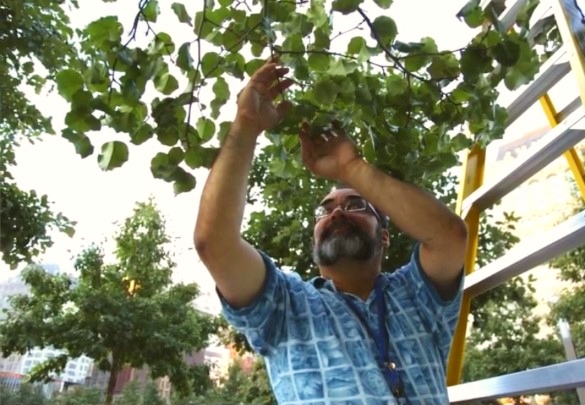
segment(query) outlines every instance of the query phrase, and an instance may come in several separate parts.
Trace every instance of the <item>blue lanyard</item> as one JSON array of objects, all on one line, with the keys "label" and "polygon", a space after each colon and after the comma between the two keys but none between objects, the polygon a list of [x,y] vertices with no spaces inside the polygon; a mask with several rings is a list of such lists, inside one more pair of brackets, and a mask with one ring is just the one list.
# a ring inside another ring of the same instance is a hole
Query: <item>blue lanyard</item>
[{"label": "blue lanyard", "polygon": [[378,314],[378,333],[374,333],[355,304],[350,298],[342,294],[352,311],[374,341],[382,359],[382,363],[381,368],[393,395],[398,399],[402,398],[406,400],[403,382],[396,368],[396,363],[391,361],[388,350],[388,344],[389,340],[388,333],[386,326],[386,311],[385,298],[382,289],[382,275],[379,275],[375,283],[375,296],[377,304]]}]

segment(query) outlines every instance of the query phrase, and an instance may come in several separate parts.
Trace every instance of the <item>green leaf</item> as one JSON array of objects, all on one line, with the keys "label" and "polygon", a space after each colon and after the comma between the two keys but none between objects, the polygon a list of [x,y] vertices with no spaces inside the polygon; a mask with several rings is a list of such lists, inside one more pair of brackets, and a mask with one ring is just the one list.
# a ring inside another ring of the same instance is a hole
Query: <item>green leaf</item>
[{"label": "green leaf", "polygon": [[230,95],[230,92],[229,87],[227,83],[223,77],[218,77],[212,88],[216,98],[220,99],[225,100],[229,99]]},{"label": "green leaf", "polygon": [[[329,15],[328,10],[325,9],[324,2],[320,1],[315,1],[310,3],[310,7],[307,12],[307,16],[311,22],[315,25],[316,28],[319,28],[323,27],[323,29],[328,29],[327,24],[328,26],[329,20]],[[315,32],[315,33],[320,30],[318,29]]]},{"label": "green leaf", "polygon": [[151,51],[155,53],[160,53],[161,51],[165,54],[171,54],[175,52],[175,45],[170,35],[164,32],[159,32],[155,37],[153,43]]},{"label": "green leaf", "polygon": [[387,94],[391,96],[398,96],[402,95],[406,93],[408,89],[408,82],[405,78],[400,75],[393,74],[389,76],[386,80],[386,86]]},{"label": "green leaf", "polygon": [[337,97],[339,89],[337,85],[331,79],[325,78],[316,83],[313,91],[316,99],[319,103],[326,105],[330,105],[334,103]]},{"label": "green leaf", "polygon": [[213,138],[213,136],[215,133],[215,125],[213,121],[204,117],[200,117],[197,122],[196,128],[202,141],[206,142]]},{"label": "green leaf", "polygon": [[66,114],[65,119],[65,124],[71,129],[78,132],[83,133],[87,131],[96,131],[101,129],[101,121],[92,115],[86,110],[72,110]]},{"label": "green leaf", "polygon": [[393,2],[393,0],[374,0],[374,1],[377,5],[383,9],[388,9],[391,5]]},{"label": "green leaf", "polygon": [[[241,33],[235,31],[230,29],[225,31],[222,36],[222,44],[225,49],[229,52],[237,52],[243,47],[244,43]],[[260,56],[259,54],[254,56]]]},{"label": "green leaf", "polygon": [[158,1],[156,0],[148,0],[143,10],[142,15],[145,20],[149,22],[156,22],[159,14],[159,10]]},{"label": "green leaf", "polygon": [[314,37],[313,48],[317,50],[325,50],[329,49],[330,45],[330,37],[328,33],[326,32],[321,28],[314,30]]},{"label": "green leaf", "polygon": [[463,133],[460,133],[451,139],[451,144],[453,148],[456,152],[467,149],[471,147],[472,143],[471,139]]},{"label": "green leaf", "polygon": [[394,41],[396,37],[397,33],[397,27],[395,22],[392,18],[385,16],[378,16],[373,22],[373,31],[371,34],[374,39],[376,39],[376,35],[382,44],[387,46],[391,45]]},{"label": "green leaf", "polygon": [[90,23],[86,28],[85,32],[90,38],[91,42],[99,47],[103,45],[107,45],[107,42],[120,43],[123,31],[123,27],[116,16],[109,16],[107,17],[103,17]]},{"label": "green leaf", "polygon": [[181,23],[185,23],[189,25],[190,26],[192,26],[192,20],[187,11],[184,5],[185,4],[175,2],[171,6],[172,9],[177,17]]},{"label": "green leaf", "polygon": [[266,63],[263,59],[252,59],[245,64],[245,70],[248,75],[252,77],[253,73]]},{"label": "green leaf", "polygon": [[218,53],[214,52],[208,52],[202,57],[201,64],[201,71],[204,77],[216,77],[220,75],[222,70],[218,69],[221,64],[222,59]]},{"label": "green leaf", "polygon": [[179,139],[178,126],[174,125],[170,125],[163,127],[159,126],[157,129],[157,138],[162,145],[169,146],[173,146],[177,143]]},{"label": "green leaf", "polygon": [[367,43],[363,37],[353,37],[349,42],[347,48],[347,53],[350,54],[357,54],[361,53],[363,49],[367,47]]},{"label": "green leaf", "polygon": [[331,63],[329,68],[327,72],[329,75],[336,76],[344,76],[352,73],[357,69],[358,65],[355,61],[338,59]]},{"label": "green leaf", "polygon": [[480,6],[481,0],[470,0],[465,5],[456,15],[459,18],[463,17],[468,14],[472,12],[473,12],[473,10]]},{"label": "green leaf", "polygon": [[464,19],[467,25],[471,28],[476,28],[482,25],[485,20],[485,17],[482,8],[478,6],[469,11],[464,17]]},{"label": "green leaf", "polygon": [[98,157],[98,162],[100,167],[104,170],[111,170],[121,166],[127,161],[129,154],[128,148],[126,144],[120,141],[112,141],[105,143],[102,147],[101,152]]},{"label": "green leaf", "polygon": [[170,149],[168,153],[168,162],[172,165],[178,165],[182,162],[184,158],[184,154],[183,150],[179,147],[178,146]]},{"label": "green leaf", "polygon": [[220,150],[216,148],[212,148],[197,146],[186,151],[185,156],[185,162],[190,168],[194,169],[202,167],[210,168],[212,164]]},{"label": "green leaf", "polygon": [[332,10],[340,12],[344,14],[348,14],[353,12],[357,10],[362,2],[364,1],[362,0],[334,0],[332,4]]},{"label": "green leaf", "polygon": [[56,76],[56,79],[58,91],[60,95],[64,97],[67,101],[71,101],[74,94],[79,90],[83,88],[84,84],[84,80],[82,76],[78,71],[71,69],[61,70]]},{"label": "green leaf", "polygon": [[140,145],[150,139],[154,134],[154,130],[151,125],[147,123],[143,123],[138,129],[131,134],[131,142],[136,145]]},{"label": "green leaf", "polygon": [[510,90],[515,90],[523,85],[528,84],[531,80],[531,78],[527,76],[517,69],[510,69],[506,74],[504,81],[506,87]]},{"label": "green leaf", "polygon": [[177,169],[173,175],[172,178],[174,182],[173,185],[175,195],[182,194],[180,193],[188,192],[194,189],[196,185],[196,179],[192,174],[188,173],[183,169],[181,167],[177,167]]},{"label": "green leaf", "polygon": [[178,57],[176,63],[177,66],[184,71],[188,71],[192,69],[193,60],[190,54],[190,43],[185,41],[180,47],[178,53]]},{"label": "green leaf", "polygon": [[506,40],[496,45],[493,51],[495,59],[504,66],[509,67],[514,66],[518,61],[520,57],[520,53],[521,49],[518,44],[510,40]]},{"label": "green leaf", "polygon": [[476,78],[481,74],[491,70],[493,60],[489,55],[485,47],[481,46],[471,46],[463,51],[460,61],[461,69],[465,80],[473,81]]},{"label": "green leaf", "polygon": [[405,68],[410,72],[416,72],[430,62],[430,58],[423,54],[414,55],[410,55],[405,57],[404,64]]},{"label": "green leaf", "polygon": [[427,69],[433,80],[454,79],[460,74],[460,69],[459,62],[452,53],[446,53],[448,54],[437,55],[432,57],[431,61],[431,65]]},{"label": "green leaf", "polygon": [[399,41],[395,41],[393,47],[395,49],[399,51],[400,52],[406,53],[410,53],[414,52],[421,51],[424,46],[424,44],[419,42],[412,42],[406,43]]},{"label": "green leaf", "polygon": [[170,94],[177,90],[179,86],[177,79],[173,76],[167,72],[155,77],[154,83],[156,89],[166,95]]},{"label": "green leaf", "polygon": [[151,161],[151,172],[155,178],[162,179],[166,181],[172,181],[172,176],[178,169],[177,165],[174,165],[169,162],[169,156],[164,153],[160,152],[155,155]]},{"label": "green leaf", "polygon": [[308,63],[310,68],[317,72],[324,72],[328,69],[331,62],[331,57],[329,54],[321,53],[311,53],[308,58]]},{"label": "green leaf", "polygon": [[292,34],[287,37],[283,43],[282,47],[283,51],[295,53],[302,53],[306,50],[303,41],[303,39],[300,34]]},{"label": "green leaf", "polygon": [[62,131],[62,136],[66,139],[73,143],[76,151],[82,158],[84,158],[92,154],[94,150],[93,146],[89,139],[86,135],[82,133],[78,133],[67,128]]}]

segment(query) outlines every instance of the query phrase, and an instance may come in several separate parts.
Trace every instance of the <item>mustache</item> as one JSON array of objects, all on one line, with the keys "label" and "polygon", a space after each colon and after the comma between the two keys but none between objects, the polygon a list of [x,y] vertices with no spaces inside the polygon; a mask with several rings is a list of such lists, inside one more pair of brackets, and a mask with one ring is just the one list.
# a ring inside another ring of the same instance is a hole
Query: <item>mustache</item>
[{"label": "mustache", "polygon": [[354,222],[348,219],[336,219],[329,224],[328,226],[323,229],[320,240],[321,242],[328,239],[334,232],[337,229],[341,227],[347,228],[350,233],[359,233],[363,232],[361,228]]}]

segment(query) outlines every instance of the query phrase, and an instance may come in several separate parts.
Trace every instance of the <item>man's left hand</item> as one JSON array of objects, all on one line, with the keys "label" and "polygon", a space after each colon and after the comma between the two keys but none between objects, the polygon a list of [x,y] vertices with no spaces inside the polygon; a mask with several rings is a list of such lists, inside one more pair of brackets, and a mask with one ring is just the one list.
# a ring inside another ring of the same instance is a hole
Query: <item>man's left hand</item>
[{"label": "man's left hand", "polygon": [[331,180],[340,180],[343,176],[343,172],[355,162],[361,161],[357,148],[349,138],[343,129],[334,123],[330,129],[323,131],[319,136],[312,136],[310,133],[310,124],[304,121],[299,134],[301,142],[303,163],[315,175]]}]

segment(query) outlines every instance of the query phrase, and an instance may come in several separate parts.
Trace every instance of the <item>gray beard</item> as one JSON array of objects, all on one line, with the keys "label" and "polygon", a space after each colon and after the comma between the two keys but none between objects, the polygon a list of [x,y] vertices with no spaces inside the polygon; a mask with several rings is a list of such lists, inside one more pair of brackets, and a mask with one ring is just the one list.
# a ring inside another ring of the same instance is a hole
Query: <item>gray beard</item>
[{"label": "gray beard", "polygon": [[358,261],[366,261],[373,257],[381,248],[381,242],[380,238],[372,238],[362,232],[356,232],[356,233],[341,235],[334,234],[326,238],[318,244],[315,244],[313,250],[313,259],[317,265],[332,266],[341,259],[348,259]]}]

